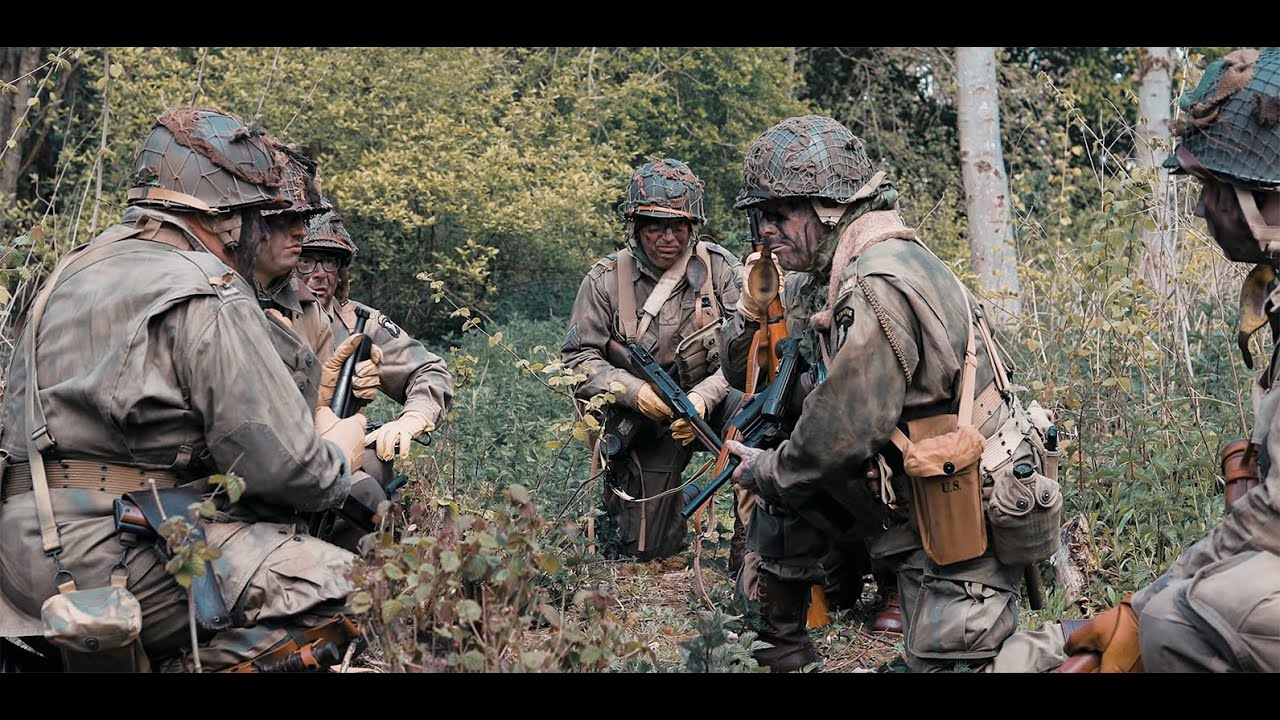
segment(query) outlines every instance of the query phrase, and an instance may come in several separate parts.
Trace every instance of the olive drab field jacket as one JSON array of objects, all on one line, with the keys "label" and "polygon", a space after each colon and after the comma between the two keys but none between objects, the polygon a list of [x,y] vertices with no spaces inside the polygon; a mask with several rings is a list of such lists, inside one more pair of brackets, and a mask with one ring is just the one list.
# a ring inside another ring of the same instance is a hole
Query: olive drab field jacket
[{"label": "olive drab field jacket", "polygon": [[[588,378],[575,389],[576,396],[582,401],[609,390],[613,382],[621,383],[624,391],[615,395],[622,406],[635,410],[635,397],[645,381],[625,369],[615,366],[607,360],[606,343],[625,335],[620,317],[620,283],[627,283],[634,288],[635,306],[638,313],[658,284],[659,277],[641,262],[632,262],[631,278],[619,277],[618,253],[614,253],[596,262],[581,283],[571,314],[570,325],[560,354],[566,365],[582,369]],[[681,378],[677,370],[676,349],[683,340],[699,330],[697,299],[699,287],[691,284],[686,276],[677,282],[662,307],[637,342],[651,353],[660,366],[689,389],[697,382],[708,380],[699,388],[711,408],[721,401],[728,392],[728,385],[718,373],[699,378]],[[710,280],[720,316],[726,315],[737,303],[741,291],[740,260],[719,245],[703,241],[710,258]],[[690,259],[691,264],[698,260],[695,253]]]}]

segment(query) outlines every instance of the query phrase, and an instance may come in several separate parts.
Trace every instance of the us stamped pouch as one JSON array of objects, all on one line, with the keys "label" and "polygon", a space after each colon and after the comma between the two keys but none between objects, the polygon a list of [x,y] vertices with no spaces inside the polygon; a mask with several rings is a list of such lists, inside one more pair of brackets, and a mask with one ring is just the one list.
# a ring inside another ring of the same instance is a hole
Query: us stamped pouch
[{"label": "us stamped pouch", "polygon": [[908,422],[908,429],[914,440],[895,430],[895,442],[902,452],[904,470],[910,479],[915,517],[924,549],[930,558],[939,565],[947,565],[981,556],[989,546],[982,500],[980,466],[985,439],[975,426],[958,424],[958,415],[940,415]]}]

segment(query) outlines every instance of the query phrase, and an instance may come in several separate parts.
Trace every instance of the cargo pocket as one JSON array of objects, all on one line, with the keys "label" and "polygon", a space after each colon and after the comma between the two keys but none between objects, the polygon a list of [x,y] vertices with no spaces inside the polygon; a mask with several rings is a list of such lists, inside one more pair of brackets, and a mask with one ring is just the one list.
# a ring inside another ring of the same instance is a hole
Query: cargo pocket
[{"label": "cargo pocket", "polygon": [[1005,640],[1015,631],[1017,623],[1017,595],[1012,582],[1000,568],[994,567],[995,561],[988,556],[954,568],[957,572],[940,572],[938,568],[925,570],[906,639],[907,648],[915,656],[926,659],[959,661],[994,657]]}]

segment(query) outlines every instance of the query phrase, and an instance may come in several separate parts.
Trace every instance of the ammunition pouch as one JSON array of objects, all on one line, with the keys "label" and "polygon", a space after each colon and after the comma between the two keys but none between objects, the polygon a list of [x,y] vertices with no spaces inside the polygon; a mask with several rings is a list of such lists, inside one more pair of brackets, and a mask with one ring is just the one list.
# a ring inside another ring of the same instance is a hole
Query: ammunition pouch
[{"label": "ammunition pouch", "polygon": [[142,627],[142,610],[136,597],[124,587],[127,577],[127,570],[122,574],[113,575],[112,584],[107,586],[78,590],[71,584],[44,602],[41,608],[44,638],[60,651],[65,672],[149,672],[149,663],[138,638]]},{"label": "ammunition pouch", "polygon": [[799,516],[784,509],[769,504],[760,497],[755,498],[751,519],[747,524],[747,548],[758,553],[762,560],[792,560],[810,558],[815,560],[821,558],[828,551],[828,540],[817,528]]},{"label": "ammunition pouch", "polygon": [[[988,440],[983,465],[984,474],[991,479],[990,497],[986,505],[986,514],[990,527],[990,538],[996,557],[1006,565],[1031,565],[1051,557],[1059,548],[1063,499],[1057,475],[1057,451],[1047,451],[1028,416],[1015,401],[1010,416],[995,435]],[[1031,451],[1033,446],[1042,459],[1038,468]]]},{"label": "ammunition pouch", "polygon": [[951,413],[907,422],[913,439],[904,438],[900,431],[895,431],[895,442],[902,452],[904,469],[911,481],[912,497],[916,520],[925,551],[936,564],[946,565],[978,557],[986,551],[988,544],[985,517],[983,512],[980,466],[985,440],[977,428],[971,425],[958,425],[958,416]]},{"label": "ammunition pouch", "polygon": [[682,340],[676,347],[675,358],[680,383],[683,389],[689,389],[705,378],[713,374],[719,369],[723,344],[722,327],[724,318],[719,318],[708,323]]}]

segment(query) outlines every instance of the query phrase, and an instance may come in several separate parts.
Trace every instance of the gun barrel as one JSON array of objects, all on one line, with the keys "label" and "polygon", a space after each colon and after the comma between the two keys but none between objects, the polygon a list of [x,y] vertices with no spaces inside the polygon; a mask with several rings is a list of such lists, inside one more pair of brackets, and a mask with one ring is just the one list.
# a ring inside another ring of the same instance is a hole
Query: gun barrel
[{"label": "gun barrel", "polygon": [[717,491],[720,487],[730,480],[734,471],[740,463],[740,458],[731,454],[725,467],[701,492],[688,502],[681,512],[683,519],[690,519]]}]

